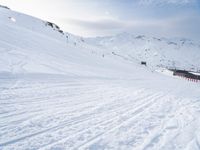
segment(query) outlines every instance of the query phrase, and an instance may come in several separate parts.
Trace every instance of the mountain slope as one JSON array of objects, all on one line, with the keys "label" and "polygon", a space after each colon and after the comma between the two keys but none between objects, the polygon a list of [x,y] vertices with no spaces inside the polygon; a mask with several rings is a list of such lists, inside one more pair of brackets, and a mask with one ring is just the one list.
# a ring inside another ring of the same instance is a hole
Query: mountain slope
[{"label": "mountain slope", "polygon": [[[4,7],[0,7],[0,101],[0,150],[25,150],[29,149],[52,150],[72,150],[83,149],[100,150],[105,149],[114,150],[118,149],[155,150],[181,150],[185,149],[190,150],[199,150],[200,136],[200,121],[199,117],[200,113],[200,102],[199,98],[200,88],[200,84],[186,81],[182,79],[167,76],[154,72],[147,67],[142,66],[138,63],[144,59],[138,60],[138,55],[133,53],[133,51],[128,49],[123,51],[119,49],[120,46],[125,47],[127,40],[126,34],[114,42],[118,48],[114,49],[113,44],[108,38],[87,39],[65,33],[56,25],[30,16],[15,12]],[[153,60],[147,64],[157,65],[157,61]],[[178,59],[172,51],[174,59]],[[126,58],[130,51],[131,57]],[[132,39],[128,42],[132,43]]]},{"label": "mountain slope", "polygon": [[199,66],[200,62],[200,43],[195,42],[191,40],[185,39],[171,39],[163,38],[149,37],[143,36],[145,35],[136,36],[127,33],[123,33],[118,35],[109,37],[105,37],[93,38],[86,39],[87,42],[101,47],[107,49],[107,53],[109,54],[113,53],[124,57],[125,58],[130,61],[134,61],[139,63],[142,61],[146,61],[149,66],[154,69],[161,67],[172,68],[176,68],[189,70],[196,71],[200,70]]},{"label": "mountain slope", "polygon": [[[0,25],[1,31],[0,40],[1,48],[0,46],[1,55],[0,70],[1,72],[22,73],[30,72],[45,73],[70,74],[68,75],[93,74],[100,74],[102,72],[109,72],[110,67],[115,68],[120,68],[124,70],[129,70],[131,66],[127,63],[125,65],[116,61],[110,61],[110,59],[102,59],[102,56],[92,55],[87,46],[81,46],[84,44],[81,38],[72,35],[68,33],[62,33],[60,29],[54,25],[44,21],[35,18],[11,11],[7,9],[0,9],[1,13],[0,18],[1,22]],[[101,68],[100,72],[98,72],[98,68]]]}]

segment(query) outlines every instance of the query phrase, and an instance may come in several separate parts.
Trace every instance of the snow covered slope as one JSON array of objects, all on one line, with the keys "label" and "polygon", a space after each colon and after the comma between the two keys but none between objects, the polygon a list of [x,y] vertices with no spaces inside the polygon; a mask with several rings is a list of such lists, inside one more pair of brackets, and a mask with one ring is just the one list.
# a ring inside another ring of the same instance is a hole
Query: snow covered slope
[{"label": "snow covered slope", "polygon": [[74,36],[68,33],[64,33],[54,24],[47,22],[22,14],[12,11],[8,9],[0,8],[0,27],[1,31],[0,38],[0,50],[1,54],[0,65],[0,72],[17,73],[52,73],[74,75],[78,76],[91,74],[92,75],[96,75],[104,73],[109,73],[110,68],[117,71],[120,68],[126,72],[131,69],[131,65],[120,63],[117,61],[110,61],[110,59],[103,59],[102,56],[94,55],[88,50],[90,46],[83,46],[83,39],[79,37]]},{"label": "snow covered slope", "polygon": [[143,35],[137,36],[127,33],[123,33],[118,35],[109,37],[104,37],[92,38],[86,39],[87,42],[101,47],[107,50],[107,54],[113,53],[126,59],[130,61],[135,61],[139,63],[142,61],[146,61],[149,66],[154,69],[160,67],[172,68],[176,68],[196,71],[200,70],[199,63],[200,65],[200,43],[191,40],[185,39],[170,39],[164,38],[148,37]]},{"label": "snow covered slope", "polygon": [[[36,18],[12,11],[4,7],[0,7],[0,150],[75,150],[80,149],[101,150],[105,149],[114,150],[148,150],[200,150],[200,95],[200,84],[162,75],[152,71],[148,68],[140,65],[138,59],[145,59],[139,57],[139,46],[144,44],[142,40],[139,36],[137,42],[138,51],[133,51],[127,48],[133,47],[131,40],[127,43],[127,35],[116,36],[114,42],[109,41],[111,37],[106,38],[86,39],[64,32],[56,25],[52,23],[40,20]],[[158,56],[158,60],[147,57],[152,64],[156,66],[160,59],[165,56],[170,58],[174,57],[177,61],[180,56],[176,57],[164,39],[159,45],[168,48],[169,52],[155,48]],[[192,54],[197,54],[193,57],[188,54],[187,60],[194,65],[199,64],[197,59],[199,55],[195,45]],[[192,63],[192,59],[196,59],[197,62]],[[183,63],[184,67],[191,67]],[[156,42],[155,47],[161,42]],[[119,49],[121,45],[124,50]],[[183,55],[187,56],[184,50]]]}]

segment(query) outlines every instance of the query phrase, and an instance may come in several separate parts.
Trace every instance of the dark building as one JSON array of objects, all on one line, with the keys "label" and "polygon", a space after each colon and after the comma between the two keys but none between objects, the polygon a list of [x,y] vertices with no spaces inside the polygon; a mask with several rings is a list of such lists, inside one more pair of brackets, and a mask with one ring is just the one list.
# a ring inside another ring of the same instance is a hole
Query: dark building
[{"label": "dark building", "polygon": [[172,69],[174,77],[175,76],[179,76],[191,79],[200,80],[200,75],[197,75],[189,72],[185,70],[174,70]]},{"label": "dark building", "polygon": [[142,60],[141,65],[143,65],[147,66],[147,64],[144,60],[143,62]]}]

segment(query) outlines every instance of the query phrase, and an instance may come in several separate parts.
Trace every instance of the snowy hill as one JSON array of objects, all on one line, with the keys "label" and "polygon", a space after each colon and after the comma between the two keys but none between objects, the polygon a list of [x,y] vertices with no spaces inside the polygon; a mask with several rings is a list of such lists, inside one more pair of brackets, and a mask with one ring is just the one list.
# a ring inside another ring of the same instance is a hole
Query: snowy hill
[{"label": "snowy hill", "polygon": [[[101,150],[105,149],[114,150],[119,149],[124,150],[184,150],[200,150],[200,121],[199,117],[200,113],[200,102],[199,98],[200,88],[200,84],[186,81],[186,80],[168,76],[152,71],[159,66],[171,66],[197,69],[199,64],[199,47],[196,43],[186,40],[177,40],[159,39],[142,36],[135,36],[127,34],[122,34],[112,37],[95,38],[91,39],[79,37],[63,31],[56,24],[13,11],[4,6],[0,6],[0,127],[0,150],[25,150],[29,149],[52,150]],[[146,61],[149,67],[141,66],[140,60]]]},{"label": "snowy hill", "polygon": [[[105,70],[110,68],[110,67],[120,69],[125,69],[130,70],[134,64],[140,64],[141,61],[146,61],[149,67],[155,69],[158,67],[166,67],[186,69],[188,70],[195,71],[199,70],[200,59],[200,45],[190,40],[182,39],[177,39],[171,40],[163,38],[157,38],[142,36],[135,36],[125,33],[113,37],[91,38],[87,39],[73,35],[69,33],[65,33],[56,25],[50,22],[40,20],[36,18],[32,17],[12,11],[6,8],[0,8],[1,13],[0,17],[1,21],[0,25],[1,29],[0,41],[2,46],[1,46],[0,50],[2,54],[0,65],[0,71],[18,73],[30,72],[59,73],[79,74],[91,69],[84,69],[89,68],[97,69],[96,65],[102,65],[102,61],[107,64],[103,64]],[[70,68],[69,63],[74,63],[73,70]],[[89,72],[93,74],[94,70]],[[78,71],[82,68],[82,72]],[[92,66],[94,62],[97,63]]]},{"label": "snowy hill", "polygon": [[139,63],[142,61],[146,61],[149,66],[154,69],[161,67],[172,68],[176,68],[196,71],[200,70],[199,66],[200,62],[200,43],[195,42],[191,40],[185,39],[170,39],[164,38],[148,37],[143,35],[137,36],[127,33],[123,33],[118,35],[109,37],[105,37],[93,38],[86,39],[89,43],[94,44],[103,48],[103,49],[107,49],[107,55],[112,53],[117,54],[130,61],[134,61]]},{"label": "snowy hill", "polygon": [[65,33],[56,25],[52,23],[44,21],[22,14],[12,11],[8,9],[0,8],[0,26],[1,30],[0,39],[0,50],[1,54],[0,65],[0,72],[17,73],[54,73],[59,74],[78,75],[86,75],[90,74],[97,75],[101,74],[102,77],[106,73],[110,73],[110,67],[115,72],[121,69],[127,72],[133,67],[129,62],[119,62],[118,60],[114,60],[114,58],[102,58],[102,55],[96,55],[93,53],[93,49],[97,50],[98,48],[91,45],[85,44],[83,38],[69,34],[70,33]]}]

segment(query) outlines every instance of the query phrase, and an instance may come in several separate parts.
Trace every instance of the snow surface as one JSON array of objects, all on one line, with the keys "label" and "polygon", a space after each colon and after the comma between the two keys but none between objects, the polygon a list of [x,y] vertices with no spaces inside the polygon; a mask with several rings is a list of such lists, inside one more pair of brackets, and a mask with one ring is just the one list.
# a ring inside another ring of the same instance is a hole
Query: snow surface
[{"label": "snow surface", "polygon": [[[122,45],[126,45],[127,35],[121,35],[117,42],[110,44],[109,38],[104,38],[86,39],[66,33],[59,32],[59,29],[55,26],[48,26],[45,21],[40,20],[33,17],[18,13],[4,8],[0,8],[0,119],[0,150],[33,150],[37,149],[44,150],[75,150],[80,149],[100,150],[105,149],[114,150],[118,149],[123,150],[127,150],[131,149],[138,150],[200,150],[200,83],[194,83],[164,75],[155,71],[155,66],[159,64],[159,59],[146,58],[152,59],[150,62],[153,68],[142,66],[138,63],[141,61],[135,53],[140,52],[126,49],[120,50],[118,46]],[[181,55],[174,55],[172,60],[172,53],[175,54],[183,49],[175,49],[167,44],[161,45],[152,55],[166,57],[172,61],[183,59]],[[192,65],[183,64],[179,61],[182,67],[188,68],[199,65],[199,60],[198,46],[193,46],[197,48],[190,48],[191,54],[184,50],[181,52]],[[171,47],[170,52],[165,50],[165,45],[167,50]],[[164,69],[164,74],[170,74]],[[155,48],[159,42],[154,44]],[[103,42],[101,45],[96,42]],[[197,59],[194,63],[193,58]]]}]

